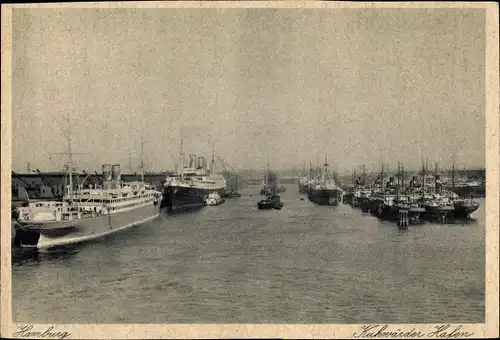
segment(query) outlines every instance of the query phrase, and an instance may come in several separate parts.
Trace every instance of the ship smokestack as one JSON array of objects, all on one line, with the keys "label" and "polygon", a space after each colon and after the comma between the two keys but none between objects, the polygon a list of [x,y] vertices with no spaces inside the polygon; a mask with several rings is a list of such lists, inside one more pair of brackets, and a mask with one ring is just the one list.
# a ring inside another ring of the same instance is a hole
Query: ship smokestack
[{"label": "ship smokestack", "polygon": [[198,169],[203,169],[205,165],[205,161],[204,157],[198,157]]},{"label": "ship smokestack", "polygon": [[112,177],[113,187],[115,188],[119,188],[121,185],[121,172],[120,165],[118,164],[116,164],[112,166]]},{"label": "ship smokestack", "polygon": [[103,188],[105,189],[109,189],[111,188],[112,180],[112,166],[109,164],[103,164],[102,167],[102,174]]},{"label": "ship smokestack", "polygon": [[193,154],[189,156],[189,168],[195,168],[196,166],[196,155]]},{"label": "ship smokestack", "polygon": [[440,175],[435,175],[435,189],[436,193],[441,193],[442,191],[442,187],[440,179]]}]

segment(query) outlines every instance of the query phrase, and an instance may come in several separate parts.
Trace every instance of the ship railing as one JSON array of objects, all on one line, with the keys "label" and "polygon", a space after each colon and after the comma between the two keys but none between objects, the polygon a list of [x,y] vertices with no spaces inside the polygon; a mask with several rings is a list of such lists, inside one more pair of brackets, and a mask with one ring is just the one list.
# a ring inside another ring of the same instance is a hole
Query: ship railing
[{"label": "ship railing", "polygon": [[79,218],[79,212],[70,211],[68,212],[62,212],[61,215],[61,220],[71,220]]}]

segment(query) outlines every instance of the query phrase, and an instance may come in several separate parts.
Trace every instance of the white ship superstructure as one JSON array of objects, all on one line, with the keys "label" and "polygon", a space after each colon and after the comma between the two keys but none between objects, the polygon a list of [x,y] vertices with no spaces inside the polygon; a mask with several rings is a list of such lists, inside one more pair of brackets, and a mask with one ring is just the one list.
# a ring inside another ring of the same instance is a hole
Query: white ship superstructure
[{"label": "white ship superstructure", "polygon": [[53,246],[80,242],[98,238],[129,227],[141,224],[160,215],[161,193],[143,182],[122,183],[120,177],[120,165],[103,165],[102,186],[84,188],[82,184],[75,191],[69,185],[63,201],[28,201],[18,208],[19,217],[17,221],[21,227],[17,232],[20,244],[27,247],[47,248]]}]

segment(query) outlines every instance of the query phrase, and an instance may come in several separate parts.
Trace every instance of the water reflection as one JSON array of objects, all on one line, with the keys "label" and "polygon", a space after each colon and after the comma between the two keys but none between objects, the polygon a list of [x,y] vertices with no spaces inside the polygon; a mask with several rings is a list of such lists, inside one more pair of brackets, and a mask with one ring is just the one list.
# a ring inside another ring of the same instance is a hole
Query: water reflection
[{"label": "water reflection", "polygon": [[12,266],[15,267],[38,264],[42,261],[64,261],[70,258],[79,252],[78,245],[74,246],[69,246],[60,246],[52,247],[47,249],[23,248],[17,248],[13,250],[12,259]]},{"label": "water reflection", "polygon": [[344,205],[336,207],[318,207],[304,200],[290,188],[283,196],[286,204],[282,211],[259,211],[256,207],[257,197],[244,196],[210,209],[165,215],[140,227],[128,229],[100,240],[47,252],[22,252],[22,256],[13,256],[13,313],[17,321],[44,323],[64,322],[107,323],[264,323],[366,323],[370,322],[409,323],[423,323],[434,320],[450,323],[484,322],[484,205],[475,215],[476,219],[460,224],[437,224],[427,223],[400,230],[395,223],[385,222]]}]

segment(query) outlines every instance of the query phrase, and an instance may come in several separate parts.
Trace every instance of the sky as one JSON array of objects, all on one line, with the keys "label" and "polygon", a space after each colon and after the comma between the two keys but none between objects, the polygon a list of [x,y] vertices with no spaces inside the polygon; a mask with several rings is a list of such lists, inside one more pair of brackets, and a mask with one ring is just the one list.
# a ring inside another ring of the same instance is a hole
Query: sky
[{"label": "sky", "polygon": [[272,169],[302,168],[304,162],[328,159],[331,169],[348,172],[364,163],[368,169],[379,169],[382,163],[396,169],[398,160],[407,168],[419,167],[422,157],[450,168],[454,154],[458,165],[470,167],[485,167],[485,11],[481,9],[13,9],[12,153],[14,170],[23,171],[28,166],[42,170],[61,170],[66,158],[55,153],[67,152],[69,130],[76,167],[87,170],[100,170],[101,163],[121,164],[122,169],[137,171],[141,156],[141,134],[144,161],[148,170],[173,169],[179,154],[182,129],[184,153],[211,157],[212,150],[234,168],[264,168],[267,161]]}]

